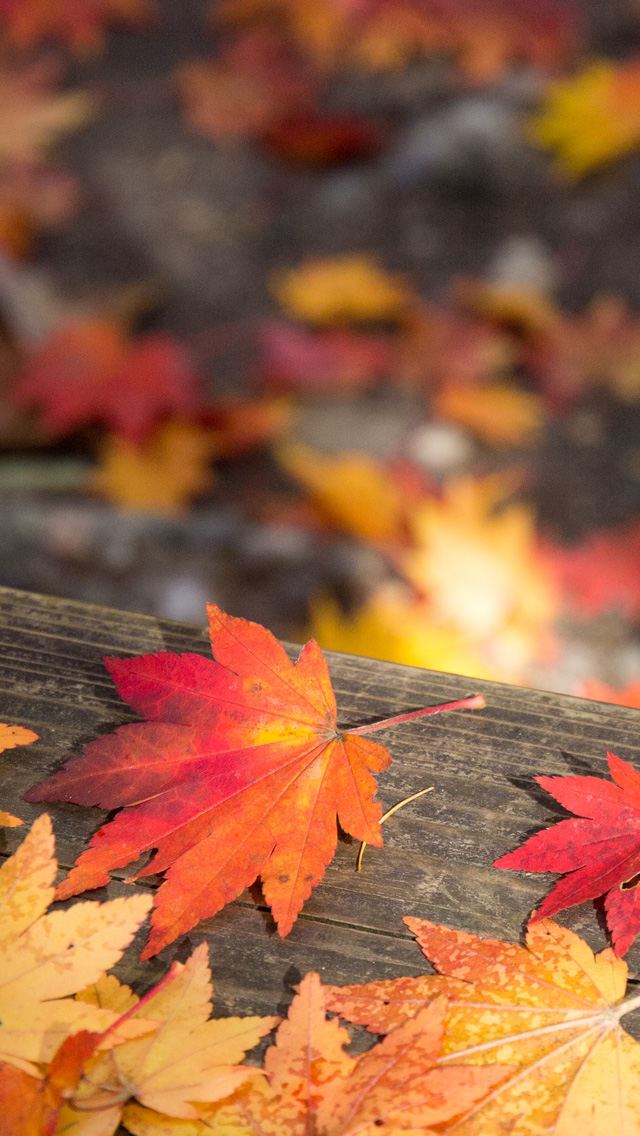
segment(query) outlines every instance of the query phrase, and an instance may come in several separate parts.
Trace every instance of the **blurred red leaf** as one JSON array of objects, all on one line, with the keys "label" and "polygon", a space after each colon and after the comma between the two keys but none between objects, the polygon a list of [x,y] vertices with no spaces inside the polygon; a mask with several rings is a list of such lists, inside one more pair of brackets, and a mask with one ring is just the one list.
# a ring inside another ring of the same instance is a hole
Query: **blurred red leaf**
[{"label": "blurred red leaf", "polygon": [[67,433],[93,422],[99,422],[120,436],[136,443],[144,441],[154,423],[166,416],[197,411],[200,406],[196,380],[184,350],[167,335],[150,335],[129,343],[116,321],[96,318],[69,323],[58,330],[35,351],[11,391],[12,402],[21,407],[38,407],[44,425],[54,436]]},{"label": "blurred red leaf", "polygon": [[630,618],[640,618],[640,523],[635,523],[613,530],[594,533],[578,546],[566,548],[555,546],[549,552],[557,574],[561,591],[566,601],[582,616],[599,615],[610,609],[617,609]]},{"label": "blurred red leaf", "polygon": [[380,151],[384,142],[384,133],[380,124],[355,114],[324,114],[311,110],[305,113],[294,113],[266,128],[260,139],[268,150],[278,156],[309,166],[323,166],[370,157]]},{"label": "blurred red leaf", "polygon": [[341,389],[358,389],[368,386],[391,373],[394,360],[394,349],[392,341],[382,336],[339,330],[315,332],[279,321],[264,321],[259,330],[260,368],[264,382],[270,388],[318,391]]}]

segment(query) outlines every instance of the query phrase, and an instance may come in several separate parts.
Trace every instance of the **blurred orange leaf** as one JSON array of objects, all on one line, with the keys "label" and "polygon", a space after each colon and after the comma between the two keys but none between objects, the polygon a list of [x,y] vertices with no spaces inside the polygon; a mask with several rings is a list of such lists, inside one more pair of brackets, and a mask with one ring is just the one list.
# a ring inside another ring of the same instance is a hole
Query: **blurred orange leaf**
[{"label": "blurred orange leaf", "polygon": [[30,47],[41,41],[55,39],[60,41],[76,52],[82,54],[92,53],[101,49],[104,43],[104,28],[114,22],[135,25],[147,23],[156,11],[152,0],[55,0],[0,0],[0,22],[10,43],[21,48]]},{"label": "blurred orange leaf", "polygon": [[311,604],[311,632],[323,649],[339,651],[432,670],[463,674],[475,678],[494,679],[499,676],[488,658],[455,627],[442,625],[434,621],[428,603],[415,597],[405,585],[395,582],[382,585],[353,614],[344,613],[335,600],[327,596],[316,597]]},{"label": "blurred orange leaf", "polygon": [[504,474],[481,479],[465,478],[447,483],[440,498],[427,498],[413,510],[411,521],[415,545],[404,554],[400,567],[410,581],[430,602],[433,621],[456,629],[473,642],[484,645],[499,672],[516,678],[536,656],[551,649],[551,626],[557,604],[554,574],[538,543],[533,512],[526,504],[507,502],[517,484],[512,475]]},{"label": "blurred orange leaf", "polygon": [[310,258],[297,269],[283,270],[272,276],[271,286],[276,299],[289,315],[309,323],[321,325],[350,322],[389,321],[398,320],[411,304],[411,294],[403,279],[382,269],[374,257],[362,253],[331,258]]},{"label": "blurred orange leaf", "polygon": [[353,66],[375,71],[399,68],[417,57],[432,54],[447,54],[453,57],[464,74],[474,81],[494,81],[511,63],[526,61],[534,66],[554,70],[565,61],[575,47],[575,28],[570,10],[556,0],[539,0],[533,8],[522,0],[466,0],[463,5],[454,0],[273,0],[225,0],[212,8],[213,21],[240,24],[267,21],[280,28],[322,69]]},{"label": "blurred orange leaf", "polygon": [[328,456],[312,450],[298,443],[289,443],[278,447],[277,456],[281,464],[308,492],[313,502],[326,517],[351,533],[365,540],[386,545],[402,544],[406,539],[406,511],[404,497],[383,465],[364,454],[355,452]]},{"label": "blurred orange leaf", "polygon": [[215,61],[197,60],[182,64],[175,75],[187,122],[192,129],[215,140],[242,135],[262,135],[289,115],[310,105],[315,93],[315,84],[307,72],[295,63],[279,38],[265,29],[259,28],[248,32],[233,43]]},{"label": "blurred orange leaf", "polygon": [[539,435],[544,422],[542,400],[534,394],[506,384],[471,387],[447,385],[434,395],[431,406],[435,414],[467,429],[485,441],[497,447],[531,445]]},{"label": "blurred orange leaf", "polygon": [[630,681],[622,690],[615,690],[599,680],[589,679],[582,684],[579,695],[584,698],[602,702],[615,704],[640,709],[640,680]]}]

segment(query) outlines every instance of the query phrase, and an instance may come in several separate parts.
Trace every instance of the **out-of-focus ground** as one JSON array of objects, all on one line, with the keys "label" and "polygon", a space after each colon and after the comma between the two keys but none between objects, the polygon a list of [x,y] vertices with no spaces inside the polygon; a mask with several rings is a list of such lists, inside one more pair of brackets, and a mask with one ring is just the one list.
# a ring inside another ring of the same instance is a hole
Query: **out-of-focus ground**
[{"label": "out-of-focus ground", "polygon": [[[640,518],[640,348],[628,384],[586,381],[565,398],[540,381],[539,354],[530,366],[522,311],[502,321],[494,308],[484,327],[517,339],[514,358],[489,376],[541,400],[539,429],[496,445],[494,428],[471,428],[436,405],[439,390],[427,380],[387,375],[381,381],[289,383],[286,440],[323,456],[355,451],[396,470],[403,537],[372,538],[295,474],[278,441],[221,453],[210,484],[173,511],[109,503],[84,489],[102,443],[96,424],[43,436],[7,427],[0,469],[1,584],[202,623],[206,600],[267,625],[281,637],[298,640],[314,630],[323,645],[575,693],[591,678],[620,689],[640,676],[640,559],[618,579],[616,541],[631,550]],[[626,303],[632,323],[640,303],[640,159],[633,149],[575,179],[559,175],[553,156],[528,142],[526,123],[538,112],[551,80],[535,65],[510,65],[485,83],[469,82],[437,54],[412,58],[395,70],[338,69],[324,85],[321,111],[374,121],[379,136],[368,152],[317,164],[295,161],[249,136],[205,137],[187,123],[175,76],[180,64],[225,51],[231,33],[206,26],[207,3],[162,0],[151,28],[109,30],[104,52],[88,58],[66,56],[65,89],[92,93],[98,107],[91,121],[56,144],[55,158],[78,177],[80,204],[63,223],[40,230],[27,257],[3,253],[0,265],[0,312],[24,369],[32,351],[68,318],[130,304],[137,335],[168,333],[192,352],[204,398],[216,404],[232,395],[251,401],[274,389],[273,375],[266,381],[260,328],[273,319],[305,328],[275,297],[276,271],[300,267],[308,259],[367,254],[410,291],[413,301],[449,311],[457,281],[464,279],[540,297],[568,321],[581,319],[591,302],[606,295]],[[591,56],[624,62],[640,47],[640,15],[629,5],[579,7],[581,47],[564,71],[569,76]],[[446,517],[424,519],[427,500],[445,501],[449,486],[464,478],[480,480],[499,470],[515,470],[513,487],[476,511],[478,559]],[[605,544],[588,561],[603,585],[592,600],[567,584],[563,550],[589,549],[592,538]],[[482,517],[503,516],[515,503],[534,534],[517,545],[497,533],[483,547]],[[395,343],[407,330],[385,315],[368,326]],[[384,508],[371,485],[362,498],[362,514]],[[520,612],[538,586],[549,591],[535,611]],[[494,615],[470,613],[475,589]],[[448,585],[464,562],[459,598]],[[342,317],[336,325],[345,335],[362,329]],[[510,560],[503,599],[500,555]],[[431,557],[421,577],[411,557]],[[529,549],[532,586],[521,575]],[[343,495],[356,497],[345,475]],[[610,350],[623,350],[621,330]],[[424,353],[440,350],[425,338]]]}]

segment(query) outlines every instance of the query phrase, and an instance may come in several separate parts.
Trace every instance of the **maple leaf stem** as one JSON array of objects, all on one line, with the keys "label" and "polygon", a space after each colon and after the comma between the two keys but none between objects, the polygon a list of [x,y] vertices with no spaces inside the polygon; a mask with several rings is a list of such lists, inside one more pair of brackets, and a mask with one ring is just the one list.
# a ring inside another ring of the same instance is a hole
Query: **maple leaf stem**
[{"label": "maple leaf stem", "polygon": [[631,998],[626,999],[618,1008],[618,1016],[620,1017],[640,1007],[640,994],[639,994]]},{"label": "maple leaf stem", "polygon": [[351,735],[360,735],[387,728],[391,726],[403,723],[416,718],[448,710],[465,709],[480,709],[485,707],[486,703],[483,695],[479,694],[467,698],[439,705],[410,712],[340,732]]}]

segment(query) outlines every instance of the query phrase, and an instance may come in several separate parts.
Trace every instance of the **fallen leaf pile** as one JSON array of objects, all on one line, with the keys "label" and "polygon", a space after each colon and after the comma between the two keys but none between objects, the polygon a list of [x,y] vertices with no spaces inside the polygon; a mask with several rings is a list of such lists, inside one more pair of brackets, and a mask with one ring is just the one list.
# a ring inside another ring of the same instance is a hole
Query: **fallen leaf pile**
[{"label": "fallen leaf pile", "polygon": [[116,963],[150,909],[151,896],[144,893],[104,903],[78,903],[65,911],[45,914],[54,894],[52,883],[56,870],[50,821],[46,813],[37,820],[19,850],[0,867],[0,1101],[3,1111],[3,1132],[10,1136],[53,1136],[53,1132],[109,1136],[126,1117],[132,1099],[174,1118],[198,1117],[193,1102],[215,1102],[255,1075],[252,1069],[239,1064],[246,1052],[277,1024],[278,1018],[210,1019],[212,992],[206,945],[199,946],[185,964],[174,962],[168,974],[142,1000],[105,971]]}]

